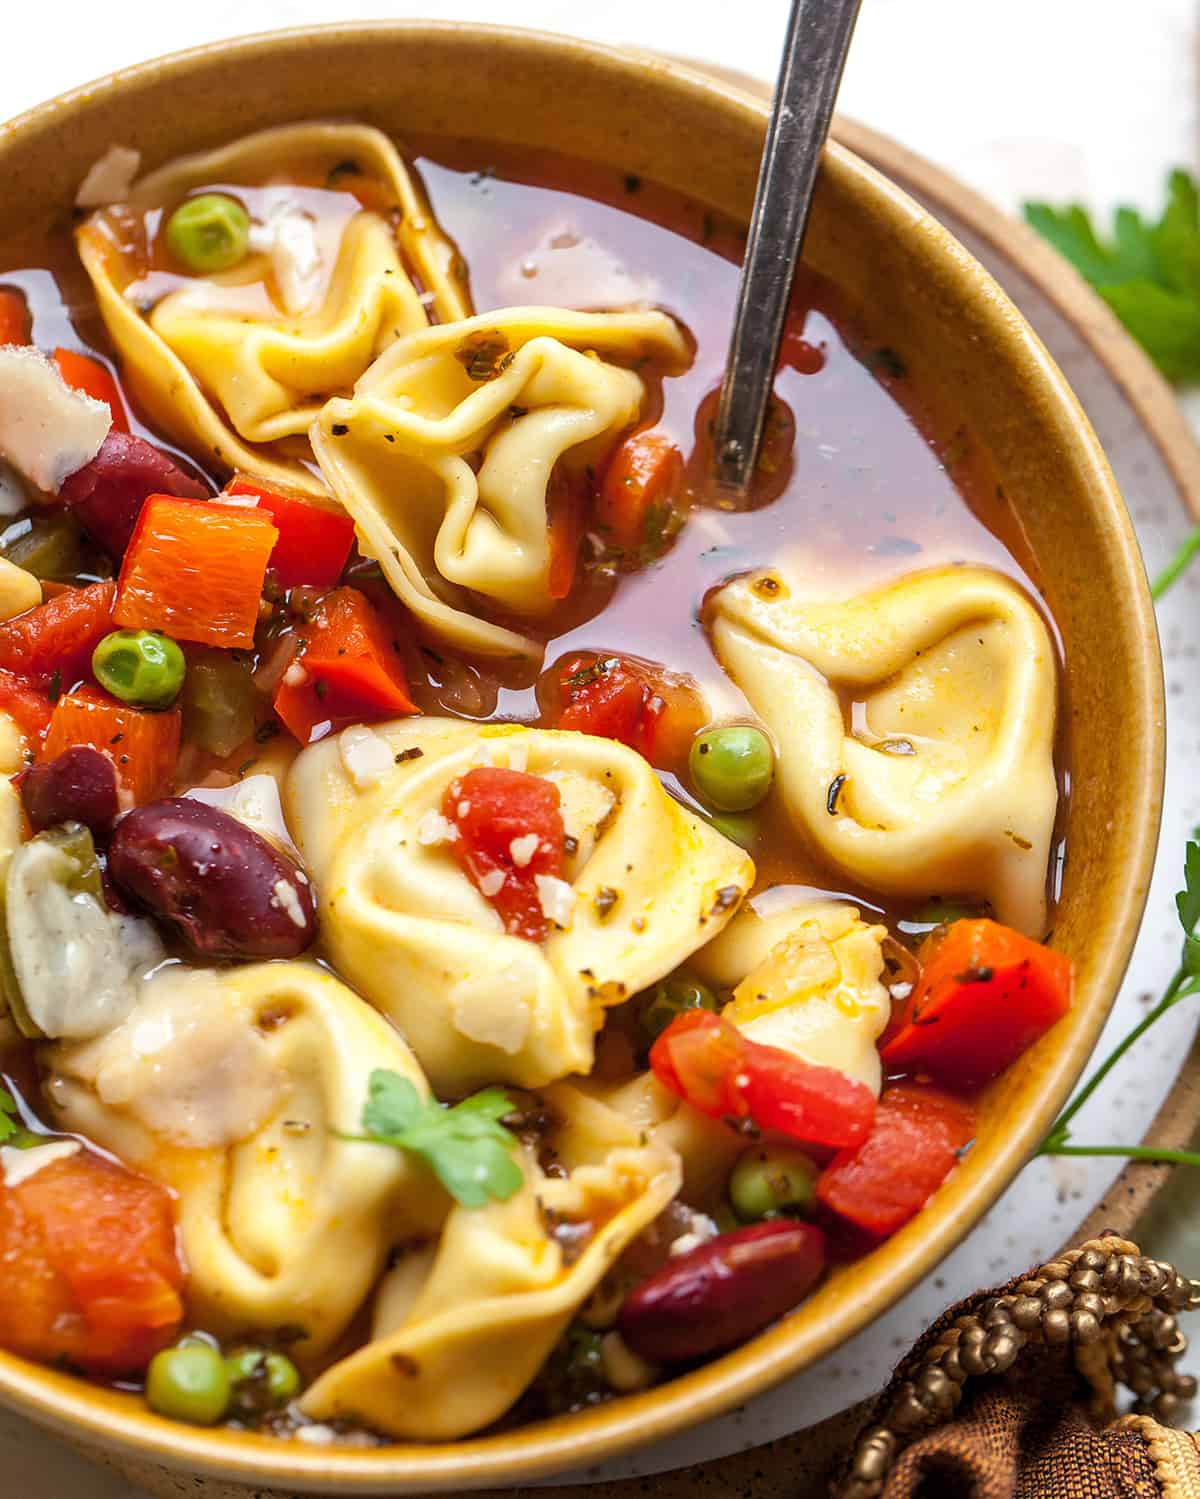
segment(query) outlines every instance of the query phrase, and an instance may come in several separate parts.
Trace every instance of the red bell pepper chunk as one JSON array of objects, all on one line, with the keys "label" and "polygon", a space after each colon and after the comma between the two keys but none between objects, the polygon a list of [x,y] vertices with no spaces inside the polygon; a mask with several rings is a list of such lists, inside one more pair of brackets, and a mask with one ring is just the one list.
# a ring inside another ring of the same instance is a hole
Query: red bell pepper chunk
[{"label": "red bell pepper chunk", "polygon": [[409,696],[405,670],[395,642],[383,619],[360,591],[344,586],[323,598],[313,619],[302,631],[302,650],[295,664],[302,679],[289,681],[290,670],[278,687],[274,699],[274,711],[297,740],[304,745],[327,733],[354,723],[412,714],[419,711]]},{"label": "red bell pepper chunk", "polygon": [[0,667],[46,686],[57,679],[57,685],[65,689],[89,673],[92,652],[102,637],[112,630],[116,586],[109,581],[78,588],[68,588],[40,606],[0,623]]},{"label": "red bell pepper chunk", "polygon": [[972,1088],[998,1075],[1071,1009],[1074,966],[1069,958],[989,919],[963,919],[932,932],[920,949],[921,976],[893,1024],[881,1050],[885,1063],[892,1071],[923,1072],[953,1086]]},{"label": "red bell pepper chunk", "polygon": [[660,1083],[706,1115],[736,1124],[748,1120],[761,1131],[778,1133],[805,1144],[836,1149],[858,1146],[868,1137],[876,1107],[873,1092],[862,1083],[833,1068],[809,1063],[779,1048],[752,1041],[730,1022],[706,1010],[693,1010],[676,1017],[655,1042],[650,1051],[650,1064]]},{"label": "red bell pepper chunk", "polygon": [[27,345],[30,340],[30,317],[27,302],[20,290],[14,287],[0,287],[0,345]]},{"label": "red bell pepper chunk", "polygon": [[306,585],[321,588],[333,588],[337,583],[345,567],[354,540],[355,528],[350,516],[301,495],[287,492],[280,487],[267,488],[249,476],[238,474],[227,487],[226,494],[256,498],[259,508],[269,513],[279,533],[267,565],[283,589]]},{"label": "red bell pepper chunk", "polygon": [[966,1102],[934,1089],[911,1083],[902,1083],[883,1091],[869,1136],[859,1147],[841,1151],[818,1177],[817,1199],[837,1214],[878,1239],[893,1233],[915,1215],[947,1177],[975,1132],[974,1112]]},{"label": "red bell pepper chunk", "polygon": [[50,722],[53,706],[47,694],[34,684],[10,671],[0,668],[0,710],[12,718],[23,735],[34,747],[40,743]]},{"label": "red bell pepper chunk", "polygon": [[443,798],[442,813],[458,832],[452,848],[464,872],[493,905],[509,934],[535,941],[543,941],[551,924],[543,909],[537,876],[562,878],[565,865],[565,836],[559,789],[541,776],[499,767],[479,767],[452,781]]},{"label": "red bell pepper chunk", "polygon": [[651,665],[616,656],[602,657],[571,657],[558,672],[558,692],[562,700],[553,727],[616,740],[637,751],[658,768],[668,768],[685,758],[693,736],[703,727],[707,717],[701,696],[689,683]]},{"label": "red bell pepper chunk", "polygon": [[79,391],[109,406],[113,429],[118,432],[128,434],[129,425],[119,387],[112,373],[95,357],[59,347],[54,350],[53,358],[66,384]]}]

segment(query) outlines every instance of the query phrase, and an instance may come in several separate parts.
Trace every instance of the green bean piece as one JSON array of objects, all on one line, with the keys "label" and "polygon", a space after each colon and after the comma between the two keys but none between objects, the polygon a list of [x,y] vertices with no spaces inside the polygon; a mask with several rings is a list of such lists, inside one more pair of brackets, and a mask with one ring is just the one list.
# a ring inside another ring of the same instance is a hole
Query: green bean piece
[{"label": "green bean piece", "polygon": [[84,570],[83,538],[81,528],[68,511],[59,510],[24,517],[12,523],[4,532],[0,552],[5,559],[41,580],[70,581]]},{"label": "green bean piece", "polygon": [[173,256],[190,271],[203,275],[223,272],[239,264],[248,253],[250,222],[245,208],[235,199],[224,194],[206,193],[186,200],[176,208],[167,221],[165,232],[166,242]]},{"label": "green bean piece", "polygon": [[786,1214],[806,1215],[815,1203],[815,1188],[819,1169],[805,1153],[793,1147],[769,1145],[749,1148],[738,1159],[730,1176],[727,1190],[734,1212],[742,1222],[756,1222]]},{"label": "green bean piece", "polygon": [[692,745],[689,756],[689,771],[696,790],[705,803],[719,812],[744,812],[761,802],[769,790],[774,775],[774,755],[770,741],[761,730],[749,725],[732,724],[708,730],[698,736]]},{"label": "green bean piece", "polygon": [[754,817],[743,813],[713,813],[708,819],[711,826],[726,838],[744,849],[751,849],[758,836],[758,823]]},{"label": "green bean piece", "polygon": [[197,1340],[190,1340],[159,1353],[150,1362],[144,1392],[148,1405],[158,1414],[194,1425],[210,1426],[222,1421],[228,1410],[231,1396],[230,1381],[225,1362],[218,1350]]},{"label": "green bean piece", "polygon": [[113,632],[103,638],[95,648],[92,660],[93,671],[100,684],[114,696],[127,703],[157,709],[168,708],[179,695],[186,674],[186,660],[178,644],[167,636],[152,631],[126,629]]},{"label": "green bean piece", "polygon": [[187,652],[187,672],[181,697],[184,737],[209,753],[223,757],[230,754],[254,734],[256,713],[263,700],[252,679],[253,666],[249,658],[237,653],[210,647],[189,646]]},{"label": "green bean piece", "polygon": [[707,986],[684,971],[679,971],[656,984],[647,1003],[641,1013],[642,1026],[652,1039],[657,1038],[675,1018],[689,1010],[704,1009],[715,1013],[719,1008],[718,999]]}]

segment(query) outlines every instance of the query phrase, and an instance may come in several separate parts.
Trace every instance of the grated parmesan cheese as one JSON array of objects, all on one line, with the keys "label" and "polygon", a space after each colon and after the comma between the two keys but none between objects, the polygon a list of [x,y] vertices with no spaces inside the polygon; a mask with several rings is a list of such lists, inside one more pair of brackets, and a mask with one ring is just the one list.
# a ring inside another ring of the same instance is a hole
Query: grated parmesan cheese
[{"label": "grated parmesan cheese", "polygon": [[284,912],[287,916],[299,929],[304,930],[308,924],[295,887],[288,880],[280,879],[274,883],[271,904]]},{"label": "grated parmesan cheese", "polygon": [[573,886],[557,877],[538,874],[534,877],[541,909],[546,918],[562,929],[568,929],[573,921],[576,899]]},{"label": "grated parmesan cheese", "polygon": [[478,887],[481,893],[490,899],[496,895],[504,885],[506,877],[503,870],[494,869],[481,876],[478,882]]},{"label": "grated parmesan cheese", "polygon": [[417,841],[424,846],[435,846],[458,841],[458,831],[454,824],[435,809],[431,809],[423,815],[417,826]]},{"label": "grated parmesan cheese", "polygon": [[525,868],[530,864],[537,850],[539,842],[539,835],[534,832],[511,839],[509,847],[510,853],[514,863],[518,868]]},{"label": "grated parmesan cheese", "polygon": [[291,663],[285,672],[282,679],[284,684],[293,688],[303,686],[308,680],[308,674],[298,660]]},{"label": "grated parmesan cheese", "polygon": [[345,729],[339,737],[339,751],[343,766],[357,790],[367,790],[379,784],[394,768],[394,756],[387,742],[370,728],[364,725],[356,725]]}]

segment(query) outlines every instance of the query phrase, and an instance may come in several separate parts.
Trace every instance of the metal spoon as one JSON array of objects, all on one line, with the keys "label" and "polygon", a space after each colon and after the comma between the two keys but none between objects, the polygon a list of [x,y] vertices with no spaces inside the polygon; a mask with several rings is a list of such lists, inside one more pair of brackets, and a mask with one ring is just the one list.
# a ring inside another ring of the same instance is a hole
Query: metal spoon
[{"label": "metal spoon", "polygon": [[772,390],[789,299],[809,215],[817,172],[861,0],[794,0],[758,181],[714,434],[714,477],[729,499],[745,495],[754,470]]}]

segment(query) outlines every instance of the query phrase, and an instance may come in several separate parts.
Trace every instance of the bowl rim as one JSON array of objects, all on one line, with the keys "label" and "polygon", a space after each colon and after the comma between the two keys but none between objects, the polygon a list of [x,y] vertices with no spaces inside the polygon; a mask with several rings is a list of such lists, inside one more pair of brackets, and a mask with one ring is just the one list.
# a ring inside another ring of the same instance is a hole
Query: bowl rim
[{"label": "bowl rim", "polygon": [[[348,1489],[361,1494],[396,1494],[501,1486],[551,1474],[562,1475],[696,1425],[774,1385],[860,1332],[956,1246],[1017,1175],[1045,1133],[1093,1050],[1124,973],[1144,908],[1158,839],[1165,752],[1163,681],[1156,622],[1138,542],[1103,451],[1075,395],[1039,339],[988,272],[922,206],[847,148],[831,140],[822,169],[849,182],[970,286],[993,328],[1006,330],[1006,342],[1053,414],[1057,434],[1105,507],[1113,549],[1126,583],[1138,661],[1134,687],[1140,711],[1133,729],[1142,769],[1138,815],[1130,818],[1126,877],[1114,902],[1114,919],[1091,985],[1107,1002],[1095,1003],[1067,1049],[1045,1067],[1038,1106],[1020,1120],[986,1180],[982,1179],[923,1235],[917,1219],[888,1242],[893,1260],[830,1338],[820,1327],[790,1337],[786,1321],[725,1356],[650,1390],[581,1412],[496,1434],[440,1444],[396,1443],[377,1448],[320,1447],[237,1432],[186,1427],[113,1399],[85,1382],[0,1352],[0,1402],[84,1447],[104,1448],[170,1468],[259,1487],[278,1483],[298,1493]],[[76,107],[119,96],[126,88],[152,75],[203,70],[231,56],[265,57],[279,49],[370,37],[384,45],[456,38],[520,50],[548,61],[569,57],[633,82],[652,74],[656,87],[711,104],[713,110],[765,131],[767,105],[722,79],[660,56],[532,29],[452,21],[396,20],[297,26],[206,43],[121,69],[34,106],[0,127],[0,159],[14,143],[60,126]]]}]

